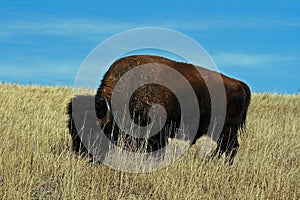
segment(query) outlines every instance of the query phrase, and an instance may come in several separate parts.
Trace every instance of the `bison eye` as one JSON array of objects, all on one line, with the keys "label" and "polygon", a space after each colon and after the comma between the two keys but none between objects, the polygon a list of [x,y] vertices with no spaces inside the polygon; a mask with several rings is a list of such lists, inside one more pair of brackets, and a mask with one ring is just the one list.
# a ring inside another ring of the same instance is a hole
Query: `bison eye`
[{"label": "bison eye", "polygon": [[96,115],[98,119],[100,119],[106,116],[107,109],[106,102],[103,98],[95,98],[95,105]]}]

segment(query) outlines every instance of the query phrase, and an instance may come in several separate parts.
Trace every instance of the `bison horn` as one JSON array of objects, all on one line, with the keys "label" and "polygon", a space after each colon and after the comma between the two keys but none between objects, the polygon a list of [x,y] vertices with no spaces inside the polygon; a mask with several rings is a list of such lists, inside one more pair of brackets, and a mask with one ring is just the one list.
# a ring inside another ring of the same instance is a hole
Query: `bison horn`
[{"label": "bison horn", "polygon": [[[97,120],[97,124],[102,128],[104,128],[112,119],[112,117],[110,105],[107,99],[105,99],[106,105],[106,113],[102,118],[98,118]],[[100,108],[100,109],[104,109],[102,108],[104,107]]]},{"label": "bison horn", "polygon": [[112,118],[112,115],[110,105],[107,99],[105,99],[106,103],[107,110],[106,114],[105,119],[108,123],[109,120],[110,122]]}]

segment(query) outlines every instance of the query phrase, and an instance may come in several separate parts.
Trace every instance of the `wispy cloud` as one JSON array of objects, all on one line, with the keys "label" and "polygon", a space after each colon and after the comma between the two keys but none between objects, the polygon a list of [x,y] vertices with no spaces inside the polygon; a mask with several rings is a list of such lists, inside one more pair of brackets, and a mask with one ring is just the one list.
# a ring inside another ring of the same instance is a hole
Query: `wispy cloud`
[{"label": "wispy cloud", "polygon": [[16,62],[10,62],[0,61],[0,68],[1,72],[0,76],[0,80],[6,81],[8,80],[21,83],[41,83],[50,85],[54,85],[58,83],[65,83],[72,84],[72,83],[76,76],[76,72],[80,64],[80,61],[72,60],[67,61],[65,60],[61,60],[54,62],[47,60],[42,61],[42,60],[37,59],[31,62],[28,61],[24,63]]},{"label": "wispy cloud", "polygon": [[191,21],[165,20],[158,20],[149,22],[145,20],[143,20],[132,22],[124,22],[108,19],[54,19],[32,20],[10,21],[0,21],[0,25],[1,29],[0,33],[2,37],[5,36],[25,34],[32,35],[52,35],[61,36],[104,35],[102,34],[108,35],[132,28],[147,26],[157,26],[170,28],[180,30],[208,30],[213,29],[236,28],[256,28],[279,27],[300,27],[300,18],[291,18],[287,19],[271,18],[267,19],[255,18],[245,18],[231,17],[223,18],[203,18]]},{"label": "wispy cloud", "polygon": [[234,67],[238,66],[243,67],[265,67],[270,65],[271,64],[281,64],[285,62],[288,62],[293,61],[297,59],[294,55],[289,56],[283,55],[262,54],[252,54],[238,53],[226,52],[222,52],[211,56],[217,64],[217,65],[224,66],[230,66]]},{"label": "wispy cloud", "polygon": [[3,42],[6,39],[16,38],[20,36],[48,36],[71,37],[83,37],[87,39],[93,39],[96,37],[99,41],[99,37],[106,37],[121,31],[122,31],[139,26],[130,23],[118,22],[106,19],[93,20],[75,19],[53,19],[55,20],[46,19],[44,20],[36,20],[16,21],[12,21],[0,22],[1,31],[0,32]]},{"label": "wispy cloud", "polygon": [[224,18],[207,18],[197,20],[190,22],[176,24],[179,25],[183,25],[183,28],[201,30],[216,29],[237,28],[268,28],[285,27],[289,27],[291,28],[296,27],[300,27],[300,18],[269,18],[249,17],[228,17]]}]

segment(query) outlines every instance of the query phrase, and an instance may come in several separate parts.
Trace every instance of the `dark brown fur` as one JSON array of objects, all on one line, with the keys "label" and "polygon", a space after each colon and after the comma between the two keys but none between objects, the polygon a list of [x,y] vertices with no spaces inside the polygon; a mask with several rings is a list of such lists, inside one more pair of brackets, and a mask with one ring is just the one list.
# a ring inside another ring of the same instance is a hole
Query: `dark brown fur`
[{"label": "dark brown fur", "polygon": [[[225,152],[229,162],[232,163],[234,157],[239,146],[237,137],[239,129],[244,128],[247,112],[251,97],[249,86],[244,83],[221,74],[221,82],[217,77],[218,73],[200,67],[196,69],[194,65],[178,62],[161,57],[155,56],[141,55],[139,56],[131,56],[119,59],[111,66],[103,78],[100,86],[95,97],[96,115],[99,120],[103,119],[107,111],[106,100],[111,103],[112,92],[120,93],[121,96],[126,94],[126,87],[131,87],[129,82],[123,89],[117,92],[114,88],[118,80],[127,72],[137,66],[150,63],[159,63],[170,67],[180,72],[185,79],[188,80],[196,94],[200,110],[200,119],[197,132],[196,137],[192,139],[191,144],[194,144],[202,135],[206,134],[211,118],[211,102],[209,90],[205,83],[204,78],[210,80],[216,87],[218,91],[217,85],[224,84],[227,104],[226,115],[223,130],[221,136],[217,141],[218,146],[213,155],[219,157]],[[166,125],[159,134],[153,136],[147,139],[146,151],[155,151],[167,145],[167,137],[175,138],[174,132],[179,126],[181,118],[181,112],[178,100],[174,94],[166,87],[156,84],[148,84],[136,90],[130,99],[129,108],[130,114],[135,123],[143,126],[148,124],[150,120],[148,116],[149,107],[154,104],[160,104],[165,108],[168,115]],[[68,107],[68,113],[70,118],[69,123],[70,134],[72,135],[74,152],[84,152],[88,151],[82,145],[76,129],[72,120],[72,100]],[[113,142],[117,142],[120,132],[116,124],[112,120],[105,124],[105,128],[104,132]],[[134,74],[132,78],[147,79],[147,74]],[[183,92],[186,90],[185,86],[178,80],[178,91]],[[159,69],[153,72],[154,76],[160,77],[163,69]],[[137,145],[145,141],[141,139],[134,139],[127,135],[130,140],[134,140]],[[78,99],[84,97],[74,97]],[[194,123],[192,121],[184,123]],[[187,96],[187,102],[189,101]]]}]

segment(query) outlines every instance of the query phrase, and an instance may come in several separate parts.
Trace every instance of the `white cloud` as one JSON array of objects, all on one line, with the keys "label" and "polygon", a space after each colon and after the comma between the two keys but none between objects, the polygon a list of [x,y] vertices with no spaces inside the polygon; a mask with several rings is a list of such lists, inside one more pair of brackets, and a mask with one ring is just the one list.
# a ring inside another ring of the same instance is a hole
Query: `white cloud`
[{"label": "white cloud", "polygon": [[296,60],[296,57],[292,56],[279,55],[265,54],[250,54],[238,53],[226,52],[222,52],[211,56],[212,57],[218,66],[236,66],[255,67],[259,67],[266,66],[270,64],[276,64],[291,61]]},{"label": "white cloud", "polygon": [[100,33],[104,33],[109,34],[113,32],[116,32],[130,28],[135,26],[134,24],[124,23],[120,23],[115,21],[107,20],[93,20],[71,19],[55,19],[53,20],[47,19],[43,21],[22,21],[0,22],[0,26],[4,29],[1,31],[3,35],[14,34],[14,35],[19,34],[47,35],[69,36],[70,35],[95,35]]},{"label": "white cloud", "polygon": [[66,80],[74,79],[76,75],[76,72],[80,64],[77,60],[69,61],[61,60],[56,62],[52,62],[48,60],[44,61],[40,60],[35,60],[31,62],[27,61],[23,62],[25,63],[17,62],[13,63],[5,62],[4,61],[0,62],[0,68],[1,72],[0,79],[5,80],[16,80],[32,82],[41,80],[51,82]]},{"label": "white cloud", "polygon": [[148,22],[144,20],[129,23],[116,20],[106,19],[52,19],[34,20],[12,21],[0,21],[1,32],[0,32],[1,36],[28,34],[33,35],[46,35],[69,36],[87,36],[104,35],[102,34],[108,35],[133,28],[149,26],[156,26],[182,30],[207,30],[212,29],[235,28],[241,28],[245,27],[252,28],[281,27],[300,27],[300,19],[296,18],[286,19],[268,18],[270,19],[252,18],[241,18],[237,17],[223,18],[203,18],[192,21],[179,21],[165,20],[165,19]]},{"label": "white cloud", "polygon": [[163,26],[176,29],[195,30],[213,30],[217,29],[238,28],[264,28],[287,27],[300,27],[300,18],[269,18],[247,17],[241,17],[237,16],[235,17],[223,17],[225,18],[219,17],[220,18],[214,17],[202,18],[191,21],[162,21],[156,24]]}]

